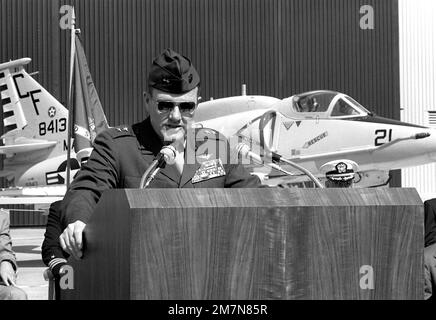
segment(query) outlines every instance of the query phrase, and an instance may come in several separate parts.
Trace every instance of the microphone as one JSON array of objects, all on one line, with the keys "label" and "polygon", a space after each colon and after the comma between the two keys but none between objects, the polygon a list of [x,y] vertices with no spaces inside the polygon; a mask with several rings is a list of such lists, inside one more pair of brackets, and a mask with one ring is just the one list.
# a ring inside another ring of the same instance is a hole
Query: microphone
[{"label": "microphone", "polygon": [[[265,162],[263,158],[259,155],[253,152],[247,144],[243,143],[239,143],[236,148],[236,151],[238,155],[239,156],[246,159],[250,159],[257,163],[258,164],[265,164]],[[281,157],[281,156],[274,152],[269,152],[269,157],[271,158],[272,162],[276,162],[280,161]]]},{"label": "microphone", "polygon": [[[244,143],[239,143],[236,148],[237,154],[243,158],[247,158],[253,160],[255,163],[268,166],[272,168],[282,172],[288,175],[292,175],[291,173],[283,169],[275,163],[267,163],[263,160],[261,156],[251,151],[250,147]],[[320,188],[325,188],[316,177],[309,171],[303,167],[289,160],[285,159],[280,155],[274,152],[271,152],[271,161],[276,162],[282,161],[301,171],[306,175]]]},{"label": "microphone", "polygon": [[160,169],[166,164],[171,165],[175,163],[176,151],[175,147],[171,145],[167,145],[162,148],[156,156],[151,164],[147,169],[143,175],[140,184],[140,188],[146,188],[153,179]]}]

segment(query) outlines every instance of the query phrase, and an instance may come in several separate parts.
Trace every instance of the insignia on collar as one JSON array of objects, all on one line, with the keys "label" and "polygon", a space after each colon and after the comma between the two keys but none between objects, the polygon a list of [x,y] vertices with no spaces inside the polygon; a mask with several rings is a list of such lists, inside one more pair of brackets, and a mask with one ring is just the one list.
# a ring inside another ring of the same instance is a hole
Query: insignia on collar
[{"label": "insignia on collar", "polygon": [[195,183],[221,176],[223,176],[226,174],[222,163],[221,159],[214,159],[206,161],[205,161],[201,164],[200,168],[196,171],[193,178],[192,179],[192,183]]}]

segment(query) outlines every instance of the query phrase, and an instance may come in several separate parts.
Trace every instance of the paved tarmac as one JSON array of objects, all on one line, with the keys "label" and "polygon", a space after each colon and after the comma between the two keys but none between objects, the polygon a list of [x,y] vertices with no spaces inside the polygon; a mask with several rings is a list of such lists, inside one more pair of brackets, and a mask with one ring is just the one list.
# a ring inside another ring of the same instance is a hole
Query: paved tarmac
[{"label": "paved tarmac", "polygon": [[45,228],[17,228],[19,227],[10,229],[13,245],[13,249],[16,254],[19,268],[17,281],[17,285],[23,289],[27,293],[29,300],[48,300],[48,282],[44,280],[43,273],[46,267],[42,261],[41,254],[41,247],[44,237]]}]

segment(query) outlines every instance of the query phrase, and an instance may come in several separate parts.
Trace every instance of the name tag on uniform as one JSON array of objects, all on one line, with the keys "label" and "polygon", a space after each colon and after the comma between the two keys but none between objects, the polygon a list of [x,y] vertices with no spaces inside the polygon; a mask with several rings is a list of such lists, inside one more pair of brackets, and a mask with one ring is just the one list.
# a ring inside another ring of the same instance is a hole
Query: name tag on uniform
[{"label": "name tag on uniform", "polygon": [[226,174],[224,168],[222,164],[221,159],[214,159],[212,160],[204,161],[201,165],[199,169],[195,172],[194,176],[192,179],[192,183],[195,183],[210,179],[221,176],[223,176]]}]

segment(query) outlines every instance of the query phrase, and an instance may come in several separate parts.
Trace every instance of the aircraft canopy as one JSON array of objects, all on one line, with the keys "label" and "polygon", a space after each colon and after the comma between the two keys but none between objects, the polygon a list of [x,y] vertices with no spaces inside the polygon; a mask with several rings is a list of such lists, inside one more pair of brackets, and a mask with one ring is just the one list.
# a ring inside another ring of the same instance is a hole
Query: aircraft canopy
[{"label": "aircraft canopy", "polygon": [[289,98],[283,99],[281,103],[277,104],[277,110],[286,115],[293,118],[346,118],[366,116],[371,113],[360,104],[352,98],[344,94],[331,91],[314,91],[292,96]]}]

